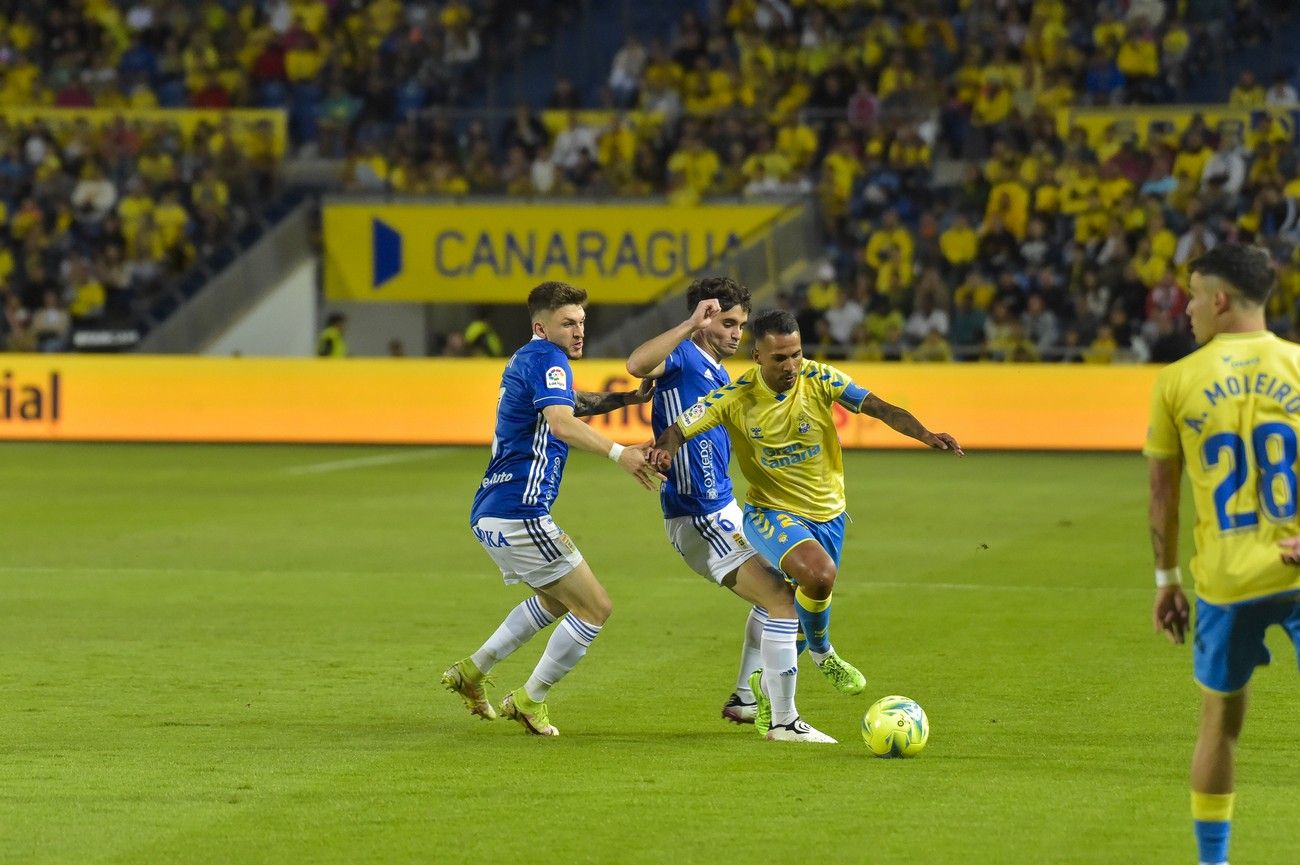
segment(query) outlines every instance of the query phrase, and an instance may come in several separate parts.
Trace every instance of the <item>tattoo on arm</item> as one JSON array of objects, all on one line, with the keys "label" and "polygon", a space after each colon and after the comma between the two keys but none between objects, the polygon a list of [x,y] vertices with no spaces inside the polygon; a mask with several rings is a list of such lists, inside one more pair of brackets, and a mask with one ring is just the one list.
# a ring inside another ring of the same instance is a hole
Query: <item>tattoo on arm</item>
[{"label": "tattoo on arm", "polygon": [[1152,550],[1158,567],[1164,558],[1165,542],[1164,534],[1162,530],[1156,527],[1152,526],[1150,531]]},{"label": "tattoo on arm", "polygon": [[879,419],[898,432],[918,440],[929,432],[911,413],[899,407],[886,402],[870,394],[864,400],[861,407],[861,413]]},{"label": "tattoo on arm", "polygon": [[599,415],[607,413],[626,406],[626,394],[619,392],[590,392],[578,391],[575,395],[575,403],[574,416],[581,417]]}]

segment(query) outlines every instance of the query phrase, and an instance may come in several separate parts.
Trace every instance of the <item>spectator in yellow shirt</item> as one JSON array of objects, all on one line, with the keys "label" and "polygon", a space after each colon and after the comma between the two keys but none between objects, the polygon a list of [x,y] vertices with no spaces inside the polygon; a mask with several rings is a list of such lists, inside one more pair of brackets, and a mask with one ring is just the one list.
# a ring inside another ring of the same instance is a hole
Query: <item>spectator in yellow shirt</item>
[{"label": "spectator in yellow shirt", "polygon": [[958,305],[969,303],[972,308],[981,311],[988,310],[997,294],[997,287],[976,270],[968,270],[965,280],[954,290],[954,303]]},{"label": "spectator in yellow shirt", "polygon": [[1013,106],[1011,91],[1004,86],[1000,78],[991,78],[979,92],[972,110],[971,123],[977,127],[985,128],[996,127],[1008,119]]},{"label": "spectator in yellow shirt", "polygon": [[1153,98],[1153,87],[1160,70],[1159,48],[1145,19],[1139,18],[1135,24],[1131,26],[1127,37],[1120,46],[1116,58],[1116,67],[1124,74],[1128,81],[1127,89],[1130,97],[1137,101],[1148,102]]},{"label": "spectator in yellow shirt", "polygon": [[697,135],[691,134],[683,139],[681,146],[670,158],[667,166],[670,173],[682,175],[687,187],[699,196],[707,195],[711,191],[721,167],[717,154],[707,147]]},{"label": "spectator in yellow shirt", "polygon": [[940,234],[939,244],[946,271],[955,278],[962,278],[966,270],[975,260],[978,250],[978,235],[971,226],[968,219],[964,214],[958,213],[949,227]]},{"label": "spectator in yellow shirt", "polygon": [[162,245],[168,251],[175,249],[183,242],[189,222],[189,215],[179,201],[178,195],[173,189],[164,194],[163,202],[153,212],[153,218],[159,232]]},{"label": "spectator in yellow shirt", "polygon": [[1083,359],[1085,363],[1096,364],[1110,364],[1114,362],[1118,349],[1118,345],[1111,328],[1109,324],[1102,324],[1098,327],[1096,336],[1088,347],[1083,353]]},{"label": "spectator in yellow shirt", "polygon": [[1229,105],[1238,108],[1257,108],[1265,106],[1265,90],[1257,81],[1253,72],[1248,69],[1241,72],[1236,85],[1231,90],[1229,98]]},{"label": "spectator in yellow shirt", "polygon": [[1019,240],[1024,238],[1028,222],[1030,192],[1015,179],[996,184],[990,191],[985,216],[986,224],[995,213],[1000,216],[1004,227],[1008,230]]},{"label": "spectator in yellow shirt", "polygon": [[899,262],[910,271],[914,252],[914,242],[909,230],[901,224],[897,211],[890,209],[883,214],[881,224],[872,232],[864,251],[864,261],[873,268],[879,269],[884,261],[883,251],[891,247],[897,251]]},{"label": "spectator in yellow shirt", "polygon": [[834,266],[829,262],[823,262],[818,271],[817,278],[808,285],[805,291],[805,303],[809,309],[819,314],[823,313],[837,305],[840,292],[835,276]]},{"label": "spectator in yellow shirt", "polygon": [[744,162],[741,171],[746,181],[753,181],[762,175],[783,182],[788,179],[793,170],[791,164],[785,155],[773,149],[770,137],[764,132],[759,138],[755,146],[755,150]]}]

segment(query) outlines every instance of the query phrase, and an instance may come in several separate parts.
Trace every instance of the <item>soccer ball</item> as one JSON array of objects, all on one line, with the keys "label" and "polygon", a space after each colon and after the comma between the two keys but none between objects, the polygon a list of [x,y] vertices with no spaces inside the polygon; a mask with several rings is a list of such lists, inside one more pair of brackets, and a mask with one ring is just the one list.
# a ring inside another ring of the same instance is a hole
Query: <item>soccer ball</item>
[{"label": "soccer ball", "polygon": [[878,757],[910,757],[919,754],[924,748],[928,740],[929,726],[925,711],[914,701],[903,696],[893,695],[882,698],[872,705],[863,718],[861,730],[863,738],[869,750]]}]

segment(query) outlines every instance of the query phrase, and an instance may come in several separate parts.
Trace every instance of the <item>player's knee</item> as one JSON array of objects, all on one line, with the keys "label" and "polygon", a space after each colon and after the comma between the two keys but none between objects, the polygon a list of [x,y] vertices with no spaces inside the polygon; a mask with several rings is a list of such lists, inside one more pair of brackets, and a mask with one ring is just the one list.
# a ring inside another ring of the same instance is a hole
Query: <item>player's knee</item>
[{"label": "player's knee", "polygon": [[799,586],[805,595],[813,598],[822,599],[829,595],[834,585],[836,574],[835,567],[812,567],[799,579]]},{"label": "player's knee", "polygon": [[588,604],[580,618],[592,625],[603,626],[612,613],[612,602],[609,596],[594,599]]}]

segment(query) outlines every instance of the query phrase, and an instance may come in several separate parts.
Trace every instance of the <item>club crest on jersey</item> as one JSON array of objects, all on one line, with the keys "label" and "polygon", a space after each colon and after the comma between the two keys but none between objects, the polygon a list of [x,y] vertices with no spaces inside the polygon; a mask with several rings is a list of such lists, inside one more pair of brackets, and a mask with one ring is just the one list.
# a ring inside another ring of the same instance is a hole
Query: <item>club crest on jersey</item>
[{"label": "club crest on jersey", "polygon": [[799,423],[798,428],[798,434],[805,434],[809,432],[811,428],[810,423],[806,420],[804,420]]},{"label": "club crest on jersey", "polygon": [[554,366],[547,369],[545,374],[546,386],[549,389],[558,389],[562,390],[566,389],[567,377],[563,368],[558,366]]},{"label": "club crest on jersey", "polygon": [[759,427],[750,427],[751,438],[756,439],[763,439],[763,430]]}]

